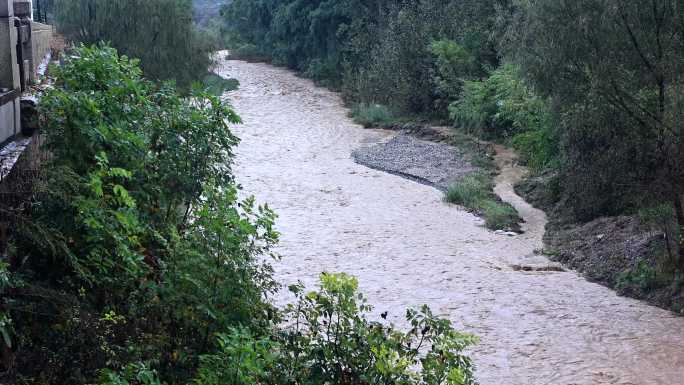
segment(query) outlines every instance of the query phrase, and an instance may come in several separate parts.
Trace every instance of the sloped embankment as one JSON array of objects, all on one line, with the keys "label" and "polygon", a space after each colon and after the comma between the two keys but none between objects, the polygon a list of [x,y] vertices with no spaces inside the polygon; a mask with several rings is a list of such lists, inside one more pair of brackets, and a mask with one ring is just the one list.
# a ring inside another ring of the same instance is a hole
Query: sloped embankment
[{"label": "sloped embankment", "polygon": [[677,284],[664,283],[655,273],[659,260],[665,253],[662,233],[652,229],[635,216],[601,217],[586,223],[574,223],[553,198],[548,188],[554,175],[542,175],[529,178],[516,185],[516,192],[537,207],[545,211],[550,217],[543,240],[545,251],[548,257],[582,273],[587,279],[614,289],[623,295],[645,300],[652,304],[684,314],[684,290]]}]

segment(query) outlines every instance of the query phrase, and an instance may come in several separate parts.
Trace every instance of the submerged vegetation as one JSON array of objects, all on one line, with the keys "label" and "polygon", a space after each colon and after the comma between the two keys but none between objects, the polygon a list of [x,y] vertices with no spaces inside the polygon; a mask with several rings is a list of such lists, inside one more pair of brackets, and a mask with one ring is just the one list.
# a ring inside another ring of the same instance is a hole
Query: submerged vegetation
[{"label": "submerged vegetation", "polygon": [[510,230],[516,228],[520,220],[516,210],[509,204],[500,200],[492,191],[492,187],[491,176],[485,174],[480,172],[465,176],[450,186],[447,190],[444,197],[445,201],[463,206],[468,209],[481,215],[485,220],[485,225],[492,230]]}]

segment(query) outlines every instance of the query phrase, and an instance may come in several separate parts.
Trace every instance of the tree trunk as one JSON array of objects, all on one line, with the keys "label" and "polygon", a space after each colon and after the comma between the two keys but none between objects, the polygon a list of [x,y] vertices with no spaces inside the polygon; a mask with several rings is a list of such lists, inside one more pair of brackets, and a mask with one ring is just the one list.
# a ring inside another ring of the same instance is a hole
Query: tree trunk
[{"label": "tree trunk", "polygon": [[684,226],[684,208],[682,204],[682,196],[678,193],[673,193],[673,203],[675,211],[676,219],[676,226],[675,231],[678,236],[676,238],[678,241],[678,266],[680,273],[684,274],[684,247],[682,244],[682,226]]}]

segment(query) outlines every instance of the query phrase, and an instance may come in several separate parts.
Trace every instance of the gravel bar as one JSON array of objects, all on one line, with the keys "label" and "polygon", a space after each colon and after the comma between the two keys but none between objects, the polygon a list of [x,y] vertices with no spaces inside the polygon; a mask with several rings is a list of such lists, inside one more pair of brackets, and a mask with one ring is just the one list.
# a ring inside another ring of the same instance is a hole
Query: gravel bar
[{"label": "gravel bar", "polygon": [[477,170],[467,159],[461,150],[456,147],[442,143],[424,141],[402,133],[386,142],[358,149],[352,152],[352,157],[356,163],[375,169],[398,175],[414,181],[432,186],[445,192],[449,185],[466,175]]}]

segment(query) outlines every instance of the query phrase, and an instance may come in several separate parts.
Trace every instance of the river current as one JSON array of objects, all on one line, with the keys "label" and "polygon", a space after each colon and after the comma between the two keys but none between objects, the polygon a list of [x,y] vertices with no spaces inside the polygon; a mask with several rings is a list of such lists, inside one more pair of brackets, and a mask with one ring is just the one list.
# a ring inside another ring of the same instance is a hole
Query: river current
[{"label": "river current", "polygon": [[[406,308],[427,304],[439,315],[450,318],[458,329],[478,335],[482,340],[471,352],[477,366],[477,376],[482,385],[583,384],[684,384],[684,318],[636,300],[617,296],[612,290],[585,280],[574,271],[520,271],[512,266],[530,263],[548,263],[534,251],[541,248],[545,214],[529,206],[510,187],[521,171],[514,167],[503,148],[499,159],[505,166],[497,181],[497,193],[516,206],[526,221],[523,235],[511,237],[485,230],[482,220],[460,208],[443,202],[441,193],[434,188],[354,163],[350,154],[357,148],[388,140],[394,133],[364,129],[351,121],[339,96],[281,68],[238,61],[221,61],[217,72],[240,80],[240,89],[226,95],[245,123],[233,129],[242,140],[238,148],[235,169],[238,182],[261,203],[267,203],[278,213],[277,228],[282,238],[277,250],[283,259],[273,263],[277,280],[285,285],[301,280],[313,289],[321,272],[345,272],[355,276],[374,308],[372,318],[387,310],[391,320],[400,325]],[[287,292],[276,299],[279,304],[289,299]]]}]

